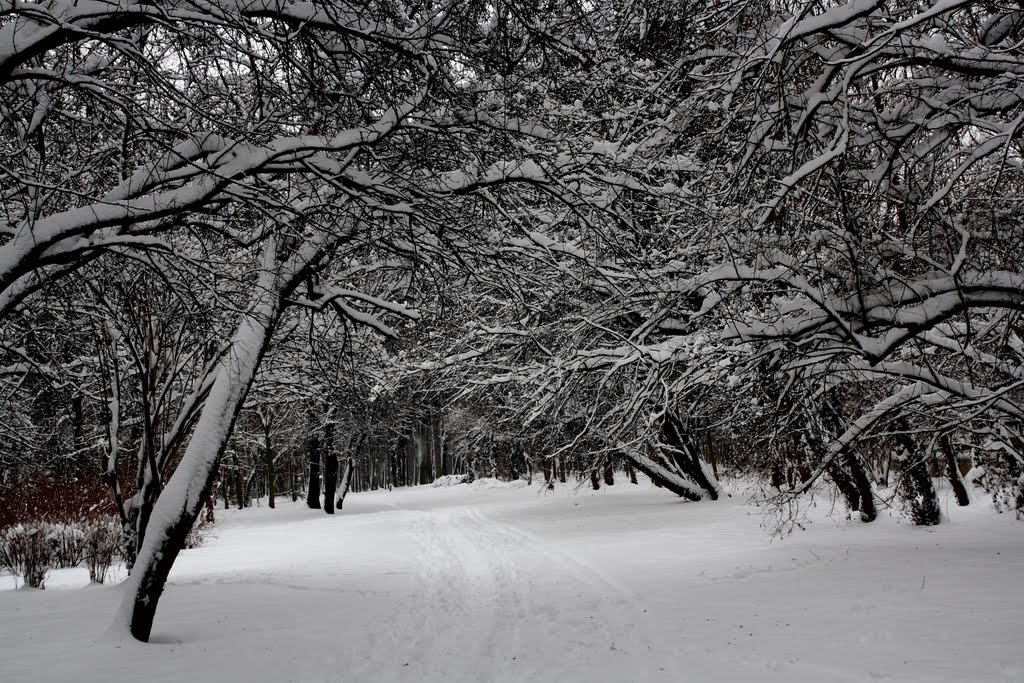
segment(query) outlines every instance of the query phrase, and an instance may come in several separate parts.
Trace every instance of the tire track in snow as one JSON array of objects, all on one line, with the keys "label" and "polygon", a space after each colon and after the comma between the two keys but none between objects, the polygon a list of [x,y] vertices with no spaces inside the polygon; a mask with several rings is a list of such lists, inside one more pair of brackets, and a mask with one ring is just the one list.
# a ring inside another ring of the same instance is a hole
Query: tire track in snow
[{"label": "tire track in snow", "polygon": [[[399,668],[398,677],[408,670],[408,678],[462,681],[511,681],[573,679],[587,669],[606,674],[608,665],[627,670],[629,676],[618,680],[646,681],[663,680],[649,660],[649,633],[639,617],[641,610],[627,589],[580,559],[557,548],[547,540],[511,524],[495,520],[474,507],[426,511],[410,520],[409,531],[418,548],[417,586],[408,605],[402,605],[390,629],[395,644],[394,657],[372,665],[374,670]],[[550,650],[550,638],[565,644],[565,656],[555,660],[538,660],[533,653]]]},{"label": "tire track in snow", "polygon": [[466,509],[447,509],[429,513],[414,524],[413,532],[421,550],[419,558],[423,588],[418,593],[417,607],[422,613],[411,655],[421,667],[419,671],[427,677],[434,671],[449,680],[522,680],[522,657],[515,654],[520,644],[516,615],[526,596],[518,566],[502,553],[496,553],[492,543]]},{"label": "tire track in snow", "polygon": [[561,549],[552,541],[515,525],[493,519],[475,507],[469,512],[479,523],[505,539],[522,553],[540,556],[551,563],[547,577],[552,573],[562,576],[597,597],[593,622],[594,626],[590,631],[594,651],[606,648],[629,658],[631,663],[629,680],[638,681],[666,680],[666,673],[650,662],[651,644],[659,642],[642,619],[643,610],[629,588],[579,557]]}]

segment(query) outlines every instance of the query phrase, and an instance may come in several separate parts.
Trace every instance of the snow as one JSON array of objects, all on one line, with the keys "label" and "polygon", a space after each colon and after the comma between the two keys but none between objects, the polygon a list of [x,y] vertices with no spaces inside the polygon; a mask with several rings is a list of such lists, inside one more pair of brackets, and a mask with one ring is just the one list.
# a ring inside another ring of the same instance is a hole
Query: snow
[{"label": "snow", "polygon": [[943,525],[925,529],[885,515],[871,525],[825,518],[827,501],[811,511],[807,530],[775,539],[762,528],[762,512],[739,493],[716,502],[685,503],[646,482],[633,487],[619,477],[616,486],[596,492],[561,486],[548,493],[541,487],[424,487],[348,495],[344,512],[333,517],[280,499],[277,507],[219,512],[220,523],[204,547],[182,552],[172,572],[149,646],[102,636],[124,590],[123,586],[87,586],[83,570],[54,571],[45,591],[0,590],[0,680],[91,681],[143,678],[148,681],[716,681],[1024,681],[1024,661],[1018,643],[1024,597],[1018,583],[1024,563],[1020,521],[994,513],[980,492],[970,508],[945,507]]}]

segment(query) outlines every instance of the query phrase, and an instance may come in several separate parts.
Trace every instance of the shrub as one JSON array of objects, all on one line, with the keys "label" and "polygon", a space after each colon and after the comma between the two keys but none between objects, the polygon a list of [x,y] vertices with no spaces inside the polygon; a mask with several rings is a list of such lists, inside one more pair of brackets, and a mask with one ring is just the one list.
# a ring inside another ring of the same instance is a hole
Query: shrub
[{"label": "shrub", "polygon": [[941,517],[941,509],[939,503],[926,461],[912,461],[908,458],[904,458],[901,462],[903,468],[897,483],[897,490],[914,525],[928,526],[939,524]]},{"label": "shrub", "polygon": [[52,567],[56,548],[56,541],[47,526],[40,524],[24,526],[19,524],[0,532],[0,566],[8,570],[17,577],[21,577],[25,584],[33,588],[43,589],[48,570]]},{"label": "shrub", "polygon": [[54,553],[52,563],[53,568],[67,568],[79,566],[83,558],[84,546],[83,546],[85,534],[79,525],[68,523],[60,523],[48,525],[39,525],[48,527],[48,532],[52,540]]},{"label": "shrub", "polygon": [[121,530],[119,525],[113,521],[102,519],[94,519],[85,523],[82,533],[83,541],[83,556],[89,572],[90,580],[95,583],[104,583],[108,570],[118,556],[121,540]]}]

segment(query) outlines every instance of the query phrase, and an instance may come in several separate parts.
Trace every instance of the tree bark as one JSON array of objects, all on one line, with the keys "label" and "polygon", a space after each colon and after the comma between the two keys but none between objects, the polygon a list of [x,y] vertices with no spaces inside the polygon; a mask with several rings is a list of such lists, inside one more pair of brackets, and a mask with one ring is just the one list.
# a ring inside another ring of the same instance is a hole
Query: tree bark
[{"label": "tree bark", "polygon": [[969,506],[970,500],[967,491],[963,483],[956,456],[950,445],[948,435],[944,433],[939,440],[940,446],[943,452],[945,461],[947,477],[953,490],[958,506]]},{"label": "tree bark", "polygon": [[318,435],[314,433],[310,438],[308,446],[308,481],[306,502],[308,507],[312,509],[321,509],[320,498],[320,443]]},{"label": "tree bark", "polygon": [[337,489],[338,463],[337,453],[334,447],[334,424],[328,423],[324,429],[324,487],[324,511],[328,514],[334,514],[335,501],[334,497]]},{"label": "tree bark", "polygon": [[607,464],[604,468],[603,476],[605,485],[610,486],[614,485],[614,474],[613,469],[611,464]]},{"label": "tree bark", "polygon": [[354,470],[354,462],[352,458],[347,458],[345,462],[345,467],[341,479],[339,491],[337,497],[336,506],[339,511],[343,509],[343,503],[346,496],[350,489]]},{"label": "tree bark", "polygon": [[243,493],[243,480],[241,474],[241,470],[238,462],[237,455],[233,454],[232,459],[234,470],[234,484],[236,504],[240,510],[244,508]]},{"label": "tree bark", "polygon": [[670,452],[665,455],[671,457],[680,472],[684,474],[701,488],[706,495],[713,500],[718,500],[720,493],[720,487],[717,480],[711,469],[701,458],[692,437],[686,430],[682,421],[669,413],[662,424],[662,435],[667,445],[671,447]]},{"label": "tree bark", "polygon": [[626,456],[635,468],[647,475],[657,487],[663,487],[676,494],[691,501],[698,501],[702,499],[702,493],[696,485],[669,471],[649,458],[636,451],[628,451]]},{"label": "tree bark", "polygon": [[826,472],[844,497],[851,511],[860,512],[860,495],[859,491],[848,474],[842,469],[838,463],[833,462],[827,467]]},{"label": "tree bark", "polygon": [[291,497],[293,503],[297,502],[298,496],[298,488],[295,467],[294,457],[289,457],[289,462]]},{"label": "tree bark", "polygon": [[264,433],[265,439],[264,443],[265,451],[265,462],[267,471],[268,491],[268,504],[271,509],[275,508],[275,499],[276,493],[274,477],[274,455],[271,437],[271,425],[268,418],[264,426],[265,431]]},{"label": "tree bark", "polygon": [[904,432],[899,439],[903,446],[902,467],[898,489],[910,508],[912,521],[916,525],[928,526],[940,524],[941,511],[929,469],[928,458],[919,456],[917,445],[909,435]]},{"label": "tree bark", "polygon": [[862,521],[871,522],[877,518],[877,511],[873,495],[873,488],[867,470],[859,456],[851,451],[846,453],[846,462],[851,473],[860,498],[860,509]]},{"label": "tree bark", "polygon": [[591,470],[590,475],[590,479],[593,490],[600,490],[600,482],[596,468]]}]

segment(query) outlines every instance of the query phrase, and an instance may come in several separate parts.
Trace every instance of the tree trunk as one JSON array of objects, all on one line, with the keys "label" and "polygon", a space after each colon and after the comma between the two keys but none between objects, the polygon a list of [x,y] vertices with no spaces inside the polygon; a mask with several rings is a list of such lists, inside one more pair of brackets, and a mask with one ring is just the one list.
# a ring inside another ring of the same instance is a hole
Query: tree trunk
[{"label": "tree trunk", "polygon": [[665,457],[671,457],[680,472],[685,475],[695,483],[713,500],[718,500],[720,493],[720,487],[717,480],[711,469],[702,459],[690,434],[686,429],[682,420],[675,416],[668,414],[662,425],[662,436],[666,444],[672,448]]},{"label": "tree trunk", "polygon": [[713,475],[716,481],[719,477],[717,462],[717,454],[715,446],[711,436],[711,432],[709,430],[706,434],[706,451]]},{"label": "tree trunk", "polygon": [[324,511],[328,514],[334,514],[335,493],[337,488],[338,462],[337,453],[334,447],[334,424],[328,423],[324,429],[325,450],[324,455]]},{"label": "tree trunk", "polygon": [[837,463],[831,462],[825,471],[827,473],[846,500],[847,504],[851,511],[860,512],[860,494],[858,489],[854,484],[850,477]]},{"label": "tree trunk", "polygon": [[298,496],[297,478],[296,474],[294,456],[290,456],[289,459],[290,481],[291,491],[291,498],[293,503],[297,502]]},{"label": "tree trunk", "polygon": [[859,456],[852,452],[846,452],[846,463],[851,472],[854,483],[859,493],[860,499],[860,509],[862,521],[871,522],[877,518],[877,512],[873,495],[873,488],[865,466]]},{"label": "tree trunk", "polygon": [[600,482],[596,468],[591,470],[590,475],[590,479],[593,490],[600,490]]},{"label": "tree trunk", "polygon": [[954,492],[955,498],[958,506],[967,506],[971,502],[961,476],[956,456],[950,445],[948,435],[944,433],[940,438],[939,443],[944,455],[947,477]]},{"label": "tree trunk", "polygon": [[234,483],[236,504],[240,510],[244,508],[243,493],[243,482],[241,474],[241,471],[236,454],[232,454],[232,459],[234,470]]},{"label": "tree trunk", "polygon": [[903,454],[901,458],[902,470],[899,480],[898,490],[910,508],[912,521],[916,525],[928,526],[940,524],[941,512],[929,469],[928,457],[920,457],[914,440],[905,432],[898,437],[903,447]]},{"label": "tree trunk", "polygon": [[352,458],[347,458],[345,462],[345,467],[341,479],[340,486],[337,497],[336,506],[339,511],[343,509],[343,503],[346,496],[350,489],[354,468],[354,462]]},{"label": "tree trunk", "polygon": [[321,449],[318,434],[314,433],[310,438],[308,446],[308,467],[307,506],[312,509],[321,509],[320,496],[320,451]]},{"label": "tree trunk", "polygon": [[615,485],[613,468],[611,464],[607,464],[604,468],[604,481],[605,485],[610,486]]},{"label": "tree trunk", "polygon": [[212,489],[206,498],[206,511],[205,522],[210,523],[215,522],[215,500],[214,502],[215,495]]},{"label": "tree trunk", "polygon": [[629,479],[631,484],[638,485],[635,469],[629,462],[625,462],[623,467],[625,473]]},{"label": "tree trunk", "polygon": [[276,255],[272,245],[268,245],[264,260],[265,269],[256,285],[253,309],[242,317],[233,335],[229,351],[222,358],[217,375],[182,459],[158,500],[122,604],[121,614],[134,638],[144,642],[149,640],[156,610],[171,568],[213,485],[220,459],[230,438],[238,415],[265,352],[280,311],[280,296],[275,290],[275,277],[269,266]]},{"label": "tree trunk", "polygon": [[671,472],[644,455],[636,451],[629,451],[626,455],[634,467],[648,476],[656,486],[663,487],[680,496],[692,501],[698,501],[702,499],[702,491],[694,484]]},{"label": "tree trunk", "polygon": [[276,494],[274,476],[274,456],[271,438],[271,426],[268,419],[265,425],[265,441],[264,445],[265,449],[265,460],[267,473],[268,489],[268,504],[271,509],[275,508],[275,498]]}]

